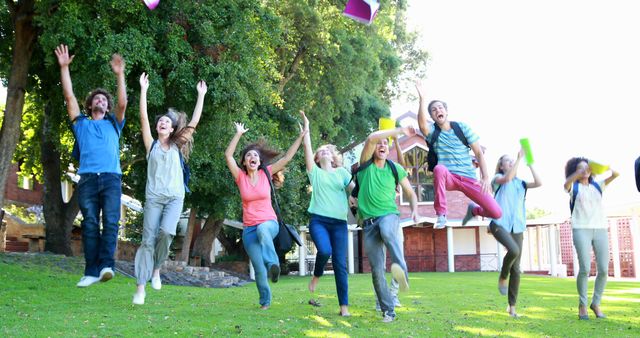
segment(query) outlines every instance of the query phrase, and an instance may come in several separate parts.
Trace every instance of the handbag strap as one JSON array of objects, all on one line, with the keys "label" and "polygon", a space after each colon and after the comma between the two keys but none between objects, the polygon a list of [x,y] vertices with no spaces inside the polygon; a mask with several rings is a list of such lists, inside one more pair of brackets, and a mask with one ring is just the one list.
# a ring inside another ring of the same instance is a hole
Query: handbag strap
[{"label": "handbag strap", "polygon": [[271,195],[273,202],[274,210],[276,214],[278,222],[283,222],[281,214],[277,197],[270,172],[266,166],[262,166],[262,170],[264,171],[266,175],[270,185]]}]

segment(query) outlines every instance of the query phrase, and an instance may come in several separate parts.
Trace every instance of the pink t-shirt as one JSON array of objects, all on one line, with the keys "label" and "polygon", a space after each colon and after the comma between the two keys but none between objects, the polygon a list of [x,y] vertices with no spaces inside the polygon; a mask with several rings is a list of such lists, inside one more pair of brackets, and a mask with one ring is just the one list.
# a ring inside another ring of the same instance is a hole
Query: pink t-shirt
[{"label": "pink t-shirt", "polygon": [[[243,222],[244,226],[255,226],[270,220],[277,220],[276,215],[271,203],[271,190],[268,178],[261,168],[258,172],[258,181],[255,186],[251,185],[250,179],[244,170],[240,170],[236,182],[239,189],[242,202],[243,214]],[[267,166],[268,170],[271,171],[271,166]]]}]

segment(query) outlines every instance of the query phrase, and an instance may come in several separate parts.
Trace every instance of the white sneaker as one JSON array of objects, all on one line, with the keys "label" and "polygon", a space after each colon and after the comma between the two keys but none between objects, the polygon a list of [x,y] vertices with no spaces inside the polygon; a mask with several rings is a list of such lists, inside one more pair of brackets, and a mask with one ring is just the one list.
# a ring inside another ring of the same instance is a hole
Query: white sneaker
[{"label": "white sneaker", "polygon": [[391,273],[394,279],[398,282],[399,286],[399,290],[402,292],[405,292],[409,290],[409,286],[405,273],[404,269],[398,264],[394,262],[391,266]]},{"label": "white sneaker", "polygon": [[77,287],[81,287],[82,288],[87,287],[100,281],[101,280],[97,277],[91,276],[83,276],[77,284]]},{"label": "white sneaker", "polygon": [[447,224],[447,220],[446,215],[439,215],[438,214],[436,223],[434,225],[434,229],[443,229],[445,228]]},{"label": "white sneaker", "polygon": [[140,293],[136,292],[133,297],[133,304],[138,305],[144,305],[146,294],[144,293]]},{"label": "white sneaker", "polygon": [[383,316],[382,322],[385,323],[390,323],[394,321],[395,319],[395,314],[392,315],[388,314],[385,312]]},{"label": "white sneaker", "polygon": [[156,290],[160,290],[162,286],[161,279],[160,277],[152,277],[151,282],[151,287]]},{"label": "white sneaker", "polygon": [[108,267],[106,267],[101,270],[99,279],[101,283],[102,282],[106,282],[110,280],[114,277],[114,273],[112,269]]}]

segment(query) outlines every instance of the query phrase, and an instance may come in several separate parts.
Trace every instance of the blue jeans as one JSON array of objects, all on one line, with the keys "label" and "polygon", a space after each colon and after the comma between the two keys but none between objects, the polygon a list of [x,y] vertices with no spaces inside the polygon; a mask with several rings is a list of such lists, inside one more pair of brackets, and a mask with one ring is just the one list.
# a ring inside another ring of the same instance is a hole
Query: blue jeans
[{"label": "blue jeans", "polygon": [[408,280],[407,268],[403,253],[402,242],[398,235],[399,219],[398,215],[393,214],[383,216],[372,219],[365,220],[364,233],[364,247],[371,267],[373,284],[375,292],[378,298],[383,316],[388,315],[395,316],[393,297],[389,291],[385,277],[386,259],[384,248],[386,246],[391,258],[392,262],[400,265],[404,271]]},{"label": "blue jeans", "polygon": [[[101,173],[99,174],[82,174],[78,186],[79,206],[83,216],[82,224],[82,237],[85,260],[85,276],[99,276],[100,270],[107,267],[113,268],[115,263],[114,256],[116,247],[121,209],[121,175],[113,173]],[[100,217],[102,217],[102,231],[100,227]]]},{"label": "blue jeans", "polygon": [[348,281],[347,264],[348,231],[346,221],[314,214],[311,213],[309,231],[318,251],[316,256],[314,272],[314,276],[319,277],[323,275],[325,266],[330,257],[332,257],[332,261],[337,292],[338,294],[339,305],[348,305]]},{"label": "blue jeans", "polygon": [[244,226],[242,237],[244,248],[249,256],[255,272],[256,285],[259,293],[259,303],[263,306],[269,306],[271,302],[271,293],[268,281],[267,274],[268,268],[272,265],[279,265],[279,261],[274,247],[273,240],[279,231],[279,226],[276,220],[270,220],[255,226]]}]

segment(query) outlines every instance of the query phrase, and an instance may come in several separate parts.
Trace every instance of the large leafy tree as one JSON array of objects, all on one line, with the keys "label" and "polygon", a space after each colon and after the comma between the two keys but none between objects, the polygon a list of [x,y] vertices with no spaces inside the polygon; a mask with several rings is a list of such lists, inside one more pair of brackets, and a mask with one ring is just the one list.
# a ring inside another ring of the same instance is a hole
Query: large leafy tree
[{"label": "large leafy tree", "polygon": [[[413,35],[406,33],[403,12],[406,5],[404,0],[386,2],[373,26],[363,26],[341,15],[345,1],[249,0],[164,2],[154,11],[119,0],[65,1],[42,0],[36,6],[36,24],[41,31],[31,64],[33,102],[23,126],[32,132],[26,133],[19,148],[19,156],[40,159],[24,162],[23,169],[39,173],[45,182],[45,216],[49,250],[70,254],[68,239],[73,217],[78,212],[75,195],[68,204],[62,200],[59,188],[69,162],[69,148],[72,142],[59,83],[59,70],[52,51],[57,44],[65,43],[76,56],[71,66],[74,90],[81,103],[84,94],[99,86],[113,91],[116,82],[107,64],[111,54],[117,52],[123,55],[127,63],[126,73],[129,102],[122,146],[122,160],[125,191],[143,201],[146,170],[138,123],[138,75],[144,71],[150,74],[149,112],[163,113],[170,106],[190,113],[196,98],[195,84],[198,79],[206,80],[210,89],[205,102],[203,116],[195,136],[195,148],[190,160],[192,171],[191,191],[185,204],[208,218],[194,248],[200,256],[208,257],[207,246],[217,236],[230,251],[242,253],[238,232],[221,226],[223,218],[241,219],[239,195],[224,163],[223,152],[233,133],[232,121],[243,121],[250,130],[242,142],[249,142],[264,136],[274,148],[285,150],[298,133],[298,110],[305,109],[312,122],[313,143],[330,142],[343,148],[362,138],[376,126],[378,117],[388,115],[389,102],[398,92],[398,81],[403,71],[419,69],[424,66],[425,54],[413,47]],[[305,222],[309,195],[301,160],[297,158],[289,167],[284,188],[278,194],[289,221],[298,224]]]}]

